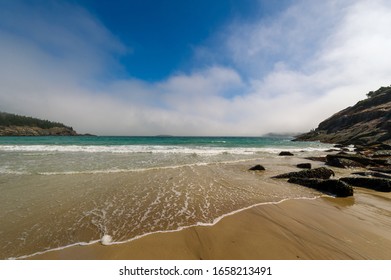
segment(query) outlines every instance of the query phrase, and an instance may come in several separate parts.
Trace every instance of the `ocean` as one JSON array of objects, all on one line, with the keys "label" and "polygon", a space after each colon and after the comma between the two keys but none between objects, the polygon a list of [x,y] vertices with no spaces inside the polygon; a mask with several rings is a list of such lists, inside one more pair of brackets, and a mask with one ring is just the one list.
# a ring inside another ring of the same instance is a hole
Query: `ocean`
[{"label": "ocean", "polygon": [[[53,137],[0,137],[0,259],[21,258],[70,246],[83,245],[99,242],[105,245],[127,242],[155,232],[175,231],[194,225],[212,225],[224,216],[255,205],[281,202],[288,199],[312,199],[321,195],[317,191],[288,184],[269,178],[292,167],[306,156],[323,153],[330,145],[313,142],[293,142],[290,138],[276,137],[98,137],[91,136]],[[297,157],[286,157],[282,164],[278,152],[289,149]],[[260,163],[267,168],[263,173],[247,171],[251,166]]]}]

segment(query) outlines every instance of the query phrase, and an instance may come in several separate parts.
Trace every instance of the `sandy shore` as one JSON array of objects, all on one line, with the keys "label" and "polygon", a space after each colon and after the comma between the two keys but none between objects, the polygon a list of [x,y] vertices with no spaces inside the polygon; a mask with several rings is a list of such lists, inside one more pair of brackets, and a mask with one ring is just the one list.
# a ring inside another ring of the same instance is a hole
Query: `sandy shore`
[{"label": "sandy shore", "polygon": [[361,189],[356,189],[354,198],[336,198],[324,197],[314,200],[291,200],[276,204],[262,205],[225,217],[213,226],[197,226],[174,232],[152,234],[128,243],[108,246],[97,244],[86,246],[76,246],[35,256],[30,259],[295,259],[391,259],[391,194],[374,192]]}]

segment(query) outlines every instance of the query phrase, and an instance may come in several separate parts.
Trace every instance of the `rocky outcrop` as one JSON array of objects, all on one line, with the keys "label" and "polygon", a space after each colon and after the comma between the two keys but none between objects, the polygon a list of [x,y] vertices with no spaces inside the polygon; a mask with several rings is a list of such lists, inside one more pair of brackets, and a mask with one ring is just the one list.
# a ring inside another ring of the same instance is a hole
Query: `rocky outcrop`
[{"label": "rocky outcrop", "polygon": [[391,175],[382,173],[380,172],[370,171],[367,171],[363,172],[353,172],[352,175],[357,175],[361,176],[370,177],[382,178],[391,179]]},{"label": "rocky outcrop", "polygon": [[[340,197],[353,196],[354,187],[368,188],[376,191],[387,192],[391,192],[391,146],[384,143],[377,143],[368,145],[356,145],[354,153],[350,147],[347,151],[343,151],[344,146],[338,146],[342,151],[335,154],[329,154],[324,157],[311,157],[306,159],[324,162],[327,165],[340,168],[353,168],[352,176],[334,179],[328,179],[332,176],[335,176],[333,170],[323,167],[295,172],[285,173],[272,178],[288,178],[288,182],[299,185],[311,188]],[[304,167],[304,165],[297,165],[297,167]]]},{"label": "rocky outcrop", "polygon": [[288,182],[315,189],[320,191],[326,193],[334,195],[338,197],[345,197],[353,195],[353,188],[344,182],[338,180],[328,179],[332,176],[335,176],[334,172],[330,169],[324,167],[320,167],[315,169],[305,170],[297,172],[293,172],[282,174],[272,178],[288,178]]},{"label": "rocky outcrop", "polygon": [[391,166],[386,166],[382,167],[372,167],[367,169],[372,171],[384,173],[391,174]]},{"label": "rocky outcrop", "polygon": [[78,135],[76,131],[75,132],[72,128],[66,127],[58,127],[46,128],[23,126],[0,126],[0,136],[74,136]]},{"label": "rocky outcrop", "polygon": [[350,185],[371,189],[382,192],[391,192],[391,181],[390,179],[378,178],[358,177],[346,177],[339,179],[342,181]]},{"label": "rocky outcrop", "polygon": [[288,180],[288,182],[315,189],[322,192],[334,195],[338,197],[344,197],[353,196],[353,189],[351,186],[340,180],[331,179],[327,179],[303,178],[299,178],[293,177]]},{"label": "rocky outcrop", "polygon": [[346,154],[341,153],[337,154],[330,154],[326,156],[326,164],[332,166],[341,168],[356,167],[361,167],[374,166],[372,167],[388,165],[388,159],[386,158],[377,158],[367,157],[360,154]]},{"label": "rocky outcrop", "polygon": [[386,143],[391,144],[391,86],[389,87],[382,87],[376,91],[367,94],[368,98],[359,102],[355,105],[347,108],[335,114],[319,124],[318,128],[306,134],[299,135],[295,140],[300,141],[319,141],[328,143],[357,144],[367,145],[373,143]]},{"label": "rocky outcrop", "polygon": [[285,173],[280,175],[275,176],[272,178],[307,178],[328,179],[332,176],[335,176],[334,172],[330,169],[323,167],[319,167],[321,168],[317,168],[308,170],[301,170],[303,171]]}]

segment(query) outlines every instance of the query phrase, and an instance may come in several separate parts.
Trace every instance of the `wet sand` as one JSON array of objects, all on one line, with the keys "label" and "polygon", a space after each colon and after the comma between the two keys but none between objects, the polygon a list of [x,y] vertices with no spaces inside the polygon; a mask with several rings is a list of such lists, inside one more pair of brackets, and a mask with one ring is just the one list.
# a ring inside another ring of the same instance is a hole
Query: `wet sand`
[{"label": "wet sand", "polygon": [[203,259],[317,259],[391,259],[391,193],[382,193],[361,189],[355,189],[355,197],[345,198],[324,197],[312,200],[291,200],[282,202],[278,204],[260,205],[223,218],[213,226],[195,226],[175,232],[155,233],[130,242],[116,245],[105,246],[98,243],[86,246],[76,246],[31,257],[33,259],[135,259],[143,260],[156,259],[182,259],[186,260]]}]

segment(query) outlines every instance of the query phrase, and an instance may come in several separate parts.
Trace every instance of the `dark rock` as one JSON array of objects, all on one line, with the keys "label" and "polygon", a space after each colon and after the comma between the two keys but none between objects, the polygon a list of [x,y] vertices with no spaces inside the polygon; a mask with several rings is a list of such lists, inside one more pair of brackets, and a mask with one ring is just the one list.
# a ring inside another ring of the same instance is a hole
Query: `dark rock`
[{"label": "dark rock", "polygon": [[288,151],[283,151],[281,152],[280,152],[279,156],[293,156],[295,155]]},{"label": "dark rock", "polygon": [[389,157],[391,157],[391,150],[379,150],[375,152],[374,152],[372,156],[376,158]]},{"label": "dark rock", "polygon": [[351,174],[356,175],[370,177],[382,178],[391,179],[391,175],[386,174],[378,172],[372,171],[367,171],[365,172],[354,172]]},{"label": "dark rock", "polygon": [[[341,162],[341,159],[349,160],[349,162],[345,161],[346,164],[351,164],[348,166],[358,167],[362,167],[371,165],[372,166],[385,165],[387,164],[387,160],[381,159],[375,159],[371,158],[358,154],[340,154],[342,153],[334,155],[332,154],[326,156],[327,164],[332,166],[336,166],[339,167],[337,162]],[[356,165],[352,165],[352,161],[356,163]]]},{"label": "dark rock", "polygon": [[348,155],[348,153],[344,151],[341,151],[336,154],[338,155]]},{"label": "dark rock", "polygon": [[386,173],[391,174],[391,166],[387,166],[389,167],[378,167],[368,168],[369,170],[377,172]]},{"label": "dark rock", "polygon": [[327,153],[332,152],[337,152],[341,150],[335,149],[329,149],[324,152],[329,152]]},{"label": "dark rock", "polygon": [[338,197],[344,197],[353,196],[353,188],[343,181],[330,179],[322,180],[324,179],[306,178],[299,178],[293,177],[288,180],[289,183],[292,183],[300,185],[311,188],[327,193],[332,194]]},{"label": "dark rock", "polygon": [[384,143],[380,143],[378,147],[378,150],[391,150],[391,145],[386,144]]},{"label": "dark rock", "polygon": [[334,147],[337,148],[344,148],[345,146],[346,145],[339,144],[335,144]]},{"label": "dark rock", "polygon": [[385,150],[391,150],[391,145],[390,145],[383,143],[372,143],[374,144],[359,146],[362,150],[370,150],[374,151]]},{"label": "dark rock", "polygon": [[332,157],[334,156],[329,157],[329,156],[330,155],[326,156],[326,163],[327,165],[336,167],[340,168],[357,167],[363,167],[365,166],[361,164],[352,160],[338,157]]},{"label": "dark rock", "polygon": [[326,162],[326,157],[324,156],[320,157],[307,157],[304,159],[315,161]]},{"label": "dark rock", "polygon": [[256,165],[250,168],[249,170],[254,171],[262,171],[266,169],[261,165],[257,164],[259,165]]},{"label": "dark rock", "polygon": [[297,172],[292,172],[279,175],[278,175],[272,178],[294,178],[292,177],[301,178],[313,178],[324,179],[328,179],[332,176],[335,176],[335,173],[330,169],[323,167],[308,170],[304,170]]},{"label": "dark rock", "polygon": [[391,179],[376,178],[360,177],[346,177],[339,179],[342,181],[350,185],[371,189],[378,191],[385,192],[391,192]]},{"label": "dark rock", "polygon": [[306,169],[311,169],[312,167],[311,163],[300,163],[302,164],[297,164],[298,169],[299,168]]}]

